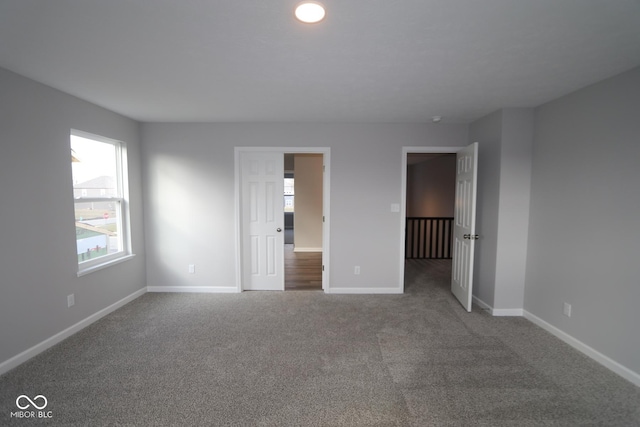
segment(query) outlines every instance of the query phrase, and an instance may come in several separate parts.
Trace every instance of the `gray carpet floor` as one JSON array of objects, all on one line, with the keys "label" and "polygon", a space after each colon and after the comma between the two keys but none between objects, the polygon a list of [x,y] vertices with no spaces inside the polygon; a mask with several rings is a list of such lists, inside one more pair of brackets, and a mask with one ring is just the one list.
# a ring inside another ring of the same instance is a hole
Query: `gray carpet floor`
[{"label": "gray carpet floor", "polygon": [[[449,293],[449,264],[445,261],[426,266],[420,262],[407,262],[407,292],[402,295],[329,295],[313,291],[271,292],[247,292],[240,294],[146,294],[22,365],[0,377],[0,425],[175,425],[254,426],[579,426],[590,425],[625,426],[640,425],[640,390],[523,318],[493,317],[476,307],[467,314]],[[10,412],[16,411],[16,397],[46,395],[52,419],[30,420],[10,418]]]}]

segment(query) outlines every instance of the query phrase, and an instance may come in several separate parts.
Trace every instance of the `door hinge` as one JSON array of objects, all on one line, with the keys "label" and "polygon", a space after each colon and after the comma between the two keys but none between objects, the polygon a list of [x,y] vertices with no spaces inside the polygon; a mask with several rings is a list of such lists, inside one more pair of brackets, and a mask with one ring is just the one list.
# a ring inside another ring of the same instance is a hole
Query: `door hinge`
[{"label": "door hinge", "polygon": [[322,217],[322,221],[324,224],[325,220],[325,216]]},{"label": "door hinge", "polygon": [[325,271],[325,267],[326,266],[322,265],[322,271]]}]

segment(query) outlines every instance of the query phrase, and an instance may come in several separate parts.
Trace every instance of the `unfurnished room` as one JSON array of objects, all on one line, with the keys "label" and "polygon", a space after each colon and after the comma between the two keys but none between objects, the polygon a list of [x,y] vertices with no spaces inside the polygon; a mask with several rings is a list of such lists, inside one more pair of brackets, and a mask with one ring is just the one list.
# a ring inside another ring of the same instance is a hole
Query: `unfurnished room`
[{"label": "unfurnished room", "polygon": [[196,1],[0,0],[0,425],[437,426],[640,425],[640,219],[640,3],[636,0],[442,0]]}]

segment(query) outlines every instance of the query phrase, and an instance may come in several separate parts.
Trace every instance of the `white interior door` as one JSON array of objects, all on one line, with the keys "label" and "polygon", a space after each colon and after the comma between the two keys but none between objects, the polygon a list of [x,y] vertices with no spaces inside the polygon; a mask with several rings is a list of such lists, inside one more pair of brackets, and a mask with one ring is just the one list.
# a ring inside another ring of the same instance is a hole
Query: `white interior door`
[{"label": "white interior door", "polygon": [[283,212],[284,188],[284,157],[282,153],[276,152],[242,152],[241,157],[241,179],[242,241],[242,285],[244,290],[284,290],[284,216]]},{"label": "white interior door", "polygon": [[477,180],[477,157],[478,143],[476,142],[461,150],[457,153],[455,206],[453,238],[453,261],[451,291],[467,311],[471,312],[472,300],[473,270],[475,241],[478,237],[476,233],[475,224]]}]

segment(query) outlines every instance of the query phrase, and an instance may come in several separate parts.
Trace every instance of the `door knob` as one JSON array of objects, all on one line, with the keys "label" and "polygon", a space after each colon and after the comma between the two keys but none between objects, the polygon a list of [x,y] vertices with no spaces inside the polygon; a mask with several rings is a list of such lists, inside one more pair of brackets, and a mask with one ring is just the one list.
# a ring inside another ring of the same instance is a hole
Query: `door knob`
[{"label": "door knob", "polygon": [[479,239],[479,235],[475,234],[475,235],[468,234],[464,234],[463,237],[465,239],[471,240],[475,240]]},{"label": "door knob", "polygon": [[278,229],[275,231],[280,232],[283,230],[281,228],[276,228]]}]

